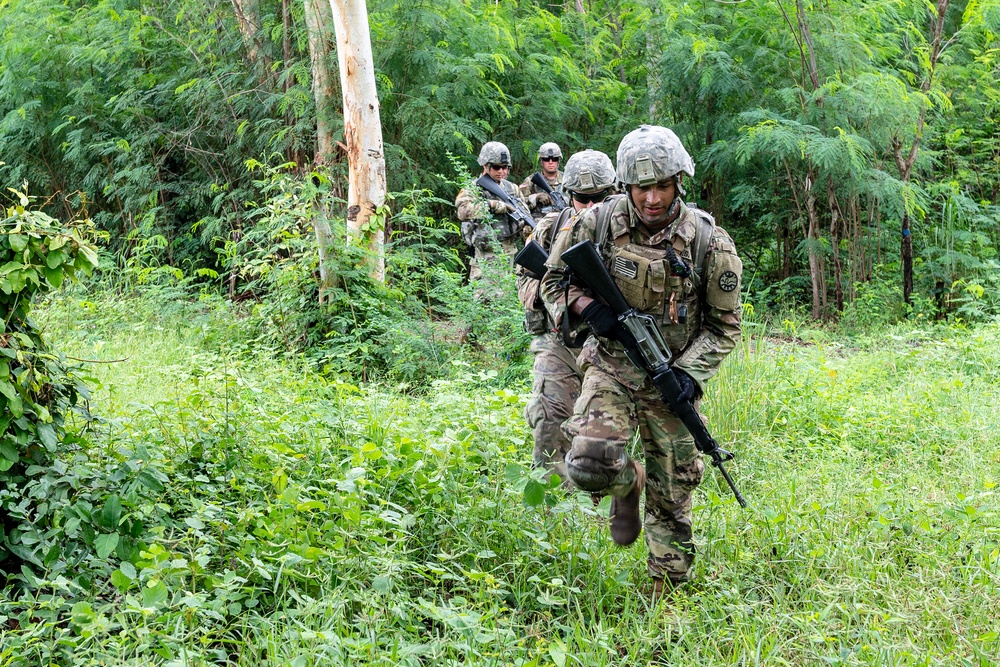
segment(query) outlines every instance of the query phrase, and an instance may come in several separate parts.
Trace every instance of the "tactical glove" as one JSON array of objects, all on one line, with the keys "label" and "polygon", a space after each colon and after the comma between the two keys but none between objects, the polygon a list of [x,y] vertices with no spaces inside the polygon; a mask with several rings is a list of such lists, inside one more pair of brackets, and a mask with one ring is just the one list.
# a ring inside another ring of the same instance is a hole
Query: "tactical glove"
[{"label": "tactical glove", "polygon": [[637,343],[633,335],[619,320],[615,312],[608,306],[595,300],[591,303],[581,312],[581,316],[588,324],[591,330],[595,335],[620,341],[627,349],[635,348]]},{"label": "tactical glove", "polygon": [[500,215],[508,213],[514,210],[509,205],[502,201],[495,199],[491,199],[488,203],[490,211],[495,214]]},{"label": "tactical glove", "polygon": [[540,207],[549,206],[553,204],[552,199],[549,194],[544,192],[540,192],[535,195],[535,203],[536,207]]},{"label": "tactical glove", "polygon": [[678,397],[678,401],[691,401],[695,400],[701,396],[701,391],[698,385],[688,373],[676,367],[673,367],[673,372],[678,383],[681,388],[681,393]]}]

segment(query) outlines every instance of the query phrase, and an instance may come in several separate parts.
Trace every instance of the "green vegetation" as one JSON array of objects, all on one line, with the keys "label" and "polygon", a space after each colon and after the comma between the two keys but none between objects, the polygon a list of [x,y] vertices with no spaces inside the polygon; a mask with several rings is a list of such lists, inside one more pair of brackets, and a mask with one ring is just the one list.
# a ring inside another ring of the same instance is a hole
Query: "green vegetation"
[{"label": "green vegetation", "polygon": [[[882,310],[862,317],[895,319],[912,312],[977,319],[999,312],[1000,170],[999,96],[1000,4],[997,0],[878,0],[705,2],[701,0],[581,0],[552,4],[529,0],[408,2],[373,0],[368,3],[390,190],[424,192],[419,216],[448,220],[457,187],[452,155],[468,170],[482,141],[498,138],[512,149],[517,179],[534,170],[535,150],[544,141],[557,141],[568,154],[588,147],[614,154],[619,139],[642,122],[674,127],[698,165],[688,195],[716,215],[740,247],[759,310],[803,310],[816,319],[835,319],[874,288],[887,299]],[[316,110],[303,2],[287,0],[234,0],[227,2],[108,0],[0,0],[0,164],[0,189],[15,187],[45,197],[49,214],[63,218],[84,210],[110,237],[117,267],[168,266],[189,276],[210,269],[232,297],[247,290],[228,250],[265,222],[266,181],[247,162],[283,163],[300,179],[314,168],[317,114],[322,111],[335,140],[343,140],[339,110]],[[330,176],[323,189],[336,201],[347,193],[345,157],[340,153],[319,170]],[[913,291],[905,305],[900,252],[912,242]],[[393,215],[388,224],[395,244],[418,234],[408,218]],[[454,253],[459,236],[451,231],[446,241]],[[342,220],[343,205],[328,210]]]},{"label": "green vegetation", "polygon": [[121,523],[141,521],[145,527],[135,552],[104,554],[80,565],[105,576],[55,576],[39,571],[30,588],[9,587],[1,609],[2,665],[136,665],[370,665],[383,664],[556,665],[691,664],[990,665],[1000,659],[996,610],[1000,594],[1000,508],[997,493],[1000,328],[904,327],[848,341],[791,328],[781,337],[754,336],[726,364],[706,403],[715,433],[740,451],[733,472],[753,506],[742,512],[718,480],[710,476],[696,497],[699,551],[694,581],[661,607],[649,607],[643,548],[616,549],[606,534],[606,506],[595,510],[585,495],[566,495],[527,470],[531,446],[520,414],[528,383],[501,384],[495,372],[479,372],[461,362],[424,392],[411,393],[317,374],[298,356],[262,356],[246,345],[253,322],[214,298],[186,304],[65,293],[42,311],[47,338],[72,356],[112,362],[90,365],[97,417],[77,466],[143,472],[159,484],[137,484],[118,493]]},{"label": "green vegetation", "polygon": [[[369,1],[389,184],[385,282],[373,281],[345,230],[346,157],[318,156],[318,116],[343,140],[341,115],[315,106],[313,80],[337,63],[311,60],[302,1],[0,0],[0,667],[418,665],[892,665],[920,667],[1000,664],[1000,370],[1000,0],[744,0],[577,0],[556,4],[519,0]],[[710,210],[735,239],[744,263],[746,339],[710,386],[706,406],[716,437],[739,453],[730,470],[752,506],[743,512],[711,472],[697,494],[695,581],[651,607],[642,546],[615,549],[606,532],[607,507],[561,489],[529,466],[531,445],[521,413],[530,384],[527,344],[510,274],[488,276],[508,292],[484,305],[472,297],[452,203],[485,139],[509,144],[518,178],[530,172],[538,144],[556,140],[566,155],[590,146],[613,155],[622,135],[645,121],[674,127],[698,163],[686,197]],[[322,295],[314,220],[332,234]]]}]

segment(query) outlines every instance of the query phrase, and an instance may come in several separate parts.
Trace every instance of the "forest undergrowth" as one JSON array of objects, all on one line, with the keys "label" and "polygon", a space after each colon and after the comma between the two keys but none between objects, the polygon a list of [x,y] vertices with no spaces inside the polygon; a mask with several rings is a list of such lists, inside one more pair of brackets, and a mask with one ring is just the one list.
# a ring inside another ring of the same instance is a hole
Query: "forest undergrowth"
[{"label": "forest undergrowth", "polygon": [[27,574],[33,586],[8,587],[0,601],[0,666],[73,665],[259,666],[368,665],[993,665],[1000,662],[1000,474],[1000,326],[910,324],[850,339],[804,330],[782,339],[751,325],[743,347],[728,359],[704,402],[715,437],[739,453],[730,470],[751,506],[742,511],[712,470],[696,496],[695,529],[698,552],[693,581],[663,603],[650,604],[643,544],[618,549],[607,536],[607,499],[596,509],[586,495],[565,492],[530,469],[530,435],[520,414],[530,388],[529,368],[499,374],[495,362],[456,360],[453,371],[423,388],[324,376],[300,357],[255,348],[249,326],[221,301],[175,304],[77,294],[64,294],[37,312],[49,343],[71,357],[86,359],[95,421],[65,466],[114,471],[121,488],[92,512],[107,519],[95,556],[75,567],[87,576]]}]

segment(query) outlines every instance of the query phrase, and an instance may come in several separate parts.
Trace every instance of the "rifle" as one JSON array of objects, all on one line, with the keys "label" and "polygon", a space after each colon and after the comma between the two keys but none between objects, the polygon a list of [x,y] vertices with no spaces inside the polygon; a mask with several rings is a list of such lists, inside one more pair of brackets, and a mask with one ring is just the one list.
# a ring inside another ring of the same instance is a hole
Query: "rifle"
[{"label": "rifle", "polygon": [[533,274],[539,280],[543,277],[547,270],[545,264],[548,258],[548,253],[534,240],[530,240],[517,254],[514,259],[514,263],[524,268]]},{"label": "rifle", "polygon": [[734,454],[721,448],[708,431],[690,400],[677,400],[682,391],[670,363],[671,354],[653,318],[631,307],[607,270],[593,243],[587,240],[573,246],[562,253],[561,258],[564,263],[618,314],[618,319],[635,337],[637,344],[635,348],[625,350],[631,361],[646,371],[663,398],[694,438],[698,450],[712,458],[712,465],[717,468],[733,492],[741,507],[747,507],[746,502],[723,466],[724,462],[735,458]]},{"label": "rifle", "polygon": [[480,178],[475,181],[475,184],[505,203],[512,207],[513,211],[507,214],[516,223],[521,223],[526,225],[531,229],[535,229],[535,222],[530,213],[521,201],[512,197],[498,185],[499,184],[487,175],[487,174],[483,174]]},{"label": "rifle", "polygon": [[555,211],[560,211],[567,207],[567,202],[561,193],[555,191],[540,172],[535,172],[531,177],[531,182],[549,195],[552,200],[552,205],[549,211],[542,209],[545,213]]}]

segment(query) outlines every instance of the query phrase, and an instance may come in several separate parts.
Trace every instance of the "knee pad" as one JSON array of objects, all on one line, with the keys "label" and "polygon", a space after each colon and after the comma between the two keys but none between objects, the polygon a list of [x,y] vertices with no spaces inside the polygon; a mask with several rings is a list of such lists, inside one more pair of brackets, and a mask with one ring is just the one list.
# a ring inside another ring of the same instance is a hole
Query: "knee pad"
[{"label": "knee pad", "polygon": [[578,436],[574,438],[572,446],[565,458],[566,470],[571,481],[580,489],[593,493],[602,491],[609,487],[615,478],[625,467],[627,460],[623,445],[606,441]]}]

